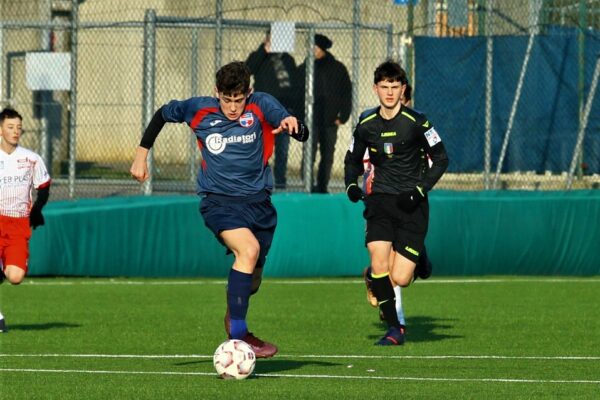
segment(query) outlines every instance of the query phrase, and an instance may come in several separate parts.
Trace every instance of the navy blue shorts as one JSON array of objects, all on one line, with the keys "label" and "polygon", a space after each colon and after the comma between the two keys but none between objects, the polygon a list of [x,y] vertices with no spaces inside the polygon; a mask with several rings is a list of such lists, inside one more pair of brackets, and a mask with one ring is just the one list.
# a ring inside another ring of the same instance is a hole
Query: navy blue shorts
[{"label": "navy blue shorts", "polygon": [[206,226],[210,229],[221,244],[225,245],[220,237],[220,233],[225,230],[229,230],[239,228],[248,228],[256,237],[260,245],[261,253],[259,262],[263,261],[271,245],[277,223],[277,213],[271,201],[269,193],[265,192],[261,192],[257,194],[243,197],[209,194],[202,199],[200,206],[200,212],[204,220]]}]

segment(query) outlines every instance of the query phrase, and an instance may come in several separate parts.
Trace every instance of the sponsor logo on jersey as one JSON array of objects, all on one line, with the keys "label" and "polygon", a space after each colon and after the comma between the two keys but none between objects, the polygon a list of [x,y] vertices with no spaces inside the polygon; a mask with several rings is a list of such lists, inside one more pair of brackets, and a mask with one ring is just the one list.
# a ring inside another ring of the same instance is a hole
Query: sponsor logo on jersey
[{"label": "sponsor logo on jersey", "polygon": [[254,119],[252,113],[246,113],[240,116],[239,122],[242,127],[247,128],[251,127],[254,123]]},{"label": "sponsor logo on jersey", "polygon": [[391,143],[384,143],[384,148],[383,146],[384,152],[384,153],[388,155],[393,154],[394,150],[393,144]]},{"label": "sponsor logo on jersey", "polygon": [[4,185],[5,186],[16,186],[23,185],[23,184],[27,185],[31,182],[32,176],[31,171],[27,171],[25,174],[21,175],[17,175],[0,177],[0,184]]},{"label": "sponsor logo on jersey", "polygon": [[426,131],[424,135],[430,147],[432,147],[438,143],[442,141],[440,137],[434,128],[433,127]]},{"label": "sponsor logo on jersey", "polygon": [[227,144],[232,143],[240,143],[245,144],[252,143],[256,140],[257,136],[256,132],[245,135],[239,135],[235,136],[225,137],[218,133],[208,135],[205,141],[206,147],[210,152],[214,154],[218,154],[222,153],[225,149]]},{"label": "sponsor logo on jersey", "polygon": [[379,135],[382,137],[392,137],[396,136],[396,132],[394,131],[392,132],[383,132]]},{"label": "sponsor logo on jersey", "polygon": [[22,159],[17,159],[17,169],[21,169],[30,168],[30,166],[34,164],[34,160],[30,160],[29,158],[26,158]]}]

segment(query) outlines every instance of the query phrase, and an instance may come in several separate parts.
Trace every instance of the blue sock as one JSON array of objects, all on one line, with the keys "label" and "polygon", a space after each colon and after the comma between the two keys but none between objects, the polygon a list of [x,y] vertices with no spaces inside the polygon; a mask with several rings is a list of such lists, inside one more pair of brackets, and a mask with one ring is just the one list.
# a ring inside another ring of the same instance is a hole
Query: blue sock
[{"label": "blue sock", "polygon": [[247,326],[245,321],[249,303],[249,299],[251,291],[252,281],[252,275],[231,269],[229,274],[227,294],[227,300],[230,312],[231,327],[230,332],[232,338],[236,339],[240,339],[244,337],[248,331]]}]

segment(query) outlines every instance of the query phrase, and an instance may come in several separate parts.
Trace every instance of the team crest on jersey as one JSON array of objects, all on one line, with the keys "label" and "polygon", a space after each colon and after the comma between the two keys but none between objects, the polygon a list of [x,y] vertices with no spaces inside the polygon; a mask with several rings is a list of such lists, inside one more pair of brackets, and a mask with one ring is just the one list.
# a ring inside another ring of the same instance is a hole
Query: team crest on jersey
[{"label": "team crest on jersey", "polygon": [[246,113],[240,116],[239,122],[242,127],[247,128],[251,127],[254,123],[254,119],[252,113]]},{"label": "team crest on jersey", "polygon": [[393,144],[391,143],[384,143],[384,153],[388,155],[393,154],[394,150]]}]

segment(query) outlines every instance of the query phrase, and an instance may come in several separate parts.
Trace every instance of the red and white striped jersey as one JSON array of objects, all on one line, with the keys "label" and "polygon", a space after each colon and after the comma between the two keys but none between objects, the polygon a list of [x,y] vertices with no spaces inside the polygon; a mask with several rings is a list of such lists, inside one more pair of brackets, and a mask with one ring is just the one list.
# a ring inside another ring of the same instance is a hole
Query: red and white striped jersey
[{"label": "red and white striped jersey", "polygon": [[51,180],[43,161],[40,156],[32,151],[17,145],[17,148],[9,155],[0,149],[0,215],[12,217],[28,217],[32,204],[32,188],[39,189],[50,185]]}]

